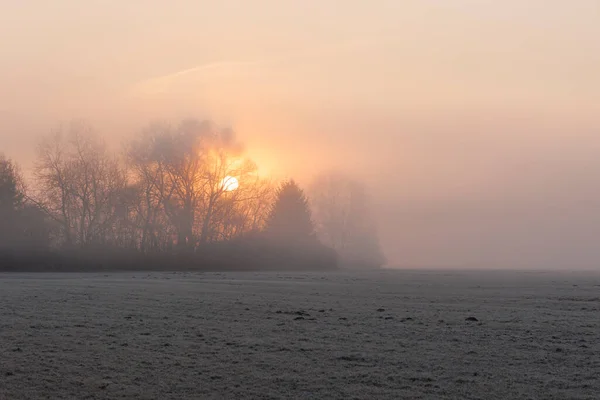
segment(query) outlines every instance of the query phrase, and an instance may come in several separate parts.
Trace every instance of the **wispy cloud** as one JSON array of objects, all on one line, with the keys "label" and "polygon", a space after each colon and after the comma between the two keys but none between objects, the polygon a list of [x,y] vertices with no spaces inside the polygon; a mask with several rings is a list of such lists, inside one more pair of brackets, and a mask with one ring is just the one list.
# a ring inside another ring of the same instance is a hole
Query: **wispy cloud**
[{"label": "wispy cloud", "polygon": [[159,80],[167,80],[177,78],[186,75],[194,73],[215,70],[220,70],[230,68],[237,68],[250,66],[260,64],[262,61],[221,61],[219,62],[214,62],[175,72],[175,73],[170,74],[151,79],[150,81]]},{"label": "wispy cloud", "polygon": [[131,87],[130,92],[136,95],[154,95],[168,92],[174,85],[214,76],[216,74],[240,74],[249,71],[252,67],[261,66],[269,66],[286,63],[293,61],[297,64],[325,57],[340,52],[356,49],[386,40],[381,37],[374,38],[368,37],[315,46],[302,50],[294,50],[258,60],[218,61],[204,64],[138,82]]},{"label": "wispy cloud", "polygon": [[172,85],[183,80],[191,79],[199,74],[203,74],[202,76],[209,74],[219,73],[225,71],[239,71],[261,63],[261,61],[219,61],[205,64],[144,80],[136,83],[130,88],[130,92],[135,95],[144,95],[159,94],[168,91]]}]

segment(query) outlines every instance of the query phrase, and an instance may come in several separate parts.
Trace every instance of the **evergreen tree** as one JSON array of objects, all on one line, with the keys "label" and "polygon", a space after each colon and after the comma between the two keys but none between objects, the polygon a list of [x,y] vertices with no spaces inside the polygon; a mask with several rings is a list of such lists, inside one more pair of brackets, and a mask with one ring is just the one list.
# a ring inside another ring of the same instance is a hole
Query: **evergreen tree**
[{"label": "evergreen tree", "polygon": [[20,176],[16,165],[11,160],[7,159],[0,155],[0,212],[5,213],[13,213],[22,205],[24,197],[21,186],[22,180]]},{"label": "evergreen tree", "polygon": [[0,249],[25,249],[30,250],[47,246],[49,239],[48,227],[43,212],[34,205],[26,203],[23,179],[16,164],[0,155]]},{"label": "evergreen tree", "polygon": [[308,201],[302,189],[292,180],[282,184],[278,190],[276,196],[276,200],[271,209],[267,223],[266,232],[270,239],[282,243],[290,244],[307,243],[317,242]]},{"label": "evergreen tree", "polygon": [[19,226],[20,222],[19,215],[23,202],[24,197],[21,186],[21,179],[17,167],[12,161],[7,159],[0,155],[0,247],[12,247],[18,238]]}]

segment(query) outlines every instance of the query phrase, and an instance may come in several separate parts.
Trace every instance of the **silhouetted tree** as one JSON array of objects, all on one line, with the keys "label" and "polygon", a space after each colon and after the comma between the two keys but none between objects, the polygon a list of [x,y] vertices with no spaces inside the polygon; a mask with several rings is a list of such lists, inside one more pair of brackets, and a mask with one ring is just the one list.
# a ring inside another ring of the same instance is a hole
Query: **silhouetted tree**
[{"label": "silhouetted tree", "polygon": [[0,246],[6,248],[14,245],[18,234],[19,213],[23,205],[24,195],[22,189],[22,180],[17,167],[12,161],[0,155]]},{"label": "silhouetted tree", "polygon": [[[192,252],[198,245],[221,239],[223,219],[235,205],[245,199],[242,195],[249,187],[255,175],[256,167],[254,163],[243,157],[243,148],[235,139],[233,132],[228,129],[221,129],[206,121],[186,120],[174,127],[166,124],[155,124],[146,129],[138,139],[132,143],[128,151],[128,159],[141,193],[143,205],[139,209],[142,214],[144,245],[148,236],[153,236],[157,221],[164,215],[175,232],[178,247],[180,251]],[[224,180],[228,176],[235,177],[240,183],[241,188],[233,193],[228,192]]]},{"label": "silhouetted tree", "polygon": [[277,192],[275,202],[272,207],[267,221],[266,232],[269,238],[274,241],[293,244],[298,243],[308,243],[316,241],[315,229],[311,217],[311,213],[308,200],[303,191],[292,179],[282,184]]},{"label": "silhouetted tree", "polygon": [[35,205],[27,203],[24,181],[16,164],[0,154],[0,248],[14,250],[31,250],[46,247],[49,241],[49,228],[42,212]]},{"label": "silhouetted tree", "polygon": [[211,223],[212,227],[209,238],[211,242],[223,240],[230,240],[239,236],[244,235],[250,232],[257,232],[264,229],[275,194],[274,188],[270,181],[262,179],[257,176],[250,176],[238,178],[239,184],[238,189],[225,193],[220,200],[215,206]]},{"label": "silhouetted tree", "polygon": [[[40,270],[155,269],[330,269],[336,266],[336,252],[320,243],[316,237],[307,198],[295,182],[286,182],[276,192],[270,181],[259,178],[255,164],[244,156],[243,149],[230,130],[217,128],[212,123],[187,120],[176,126],[153,125],[129,145],[125,154],[126,164],[110,153],[98,135],[85,123],[73,122],[54,131],[40,142],[34,170],[33,193],[26,193],[24,183],[15,164],[3,158],[0,162],[0,270],[36,269]],[[227,184],[232,181],[237,182],[235,190]]]},{"label": "silhouetted tree", "polygon": [[22,206],[24,200],[23,185],[23,180],[18,170],[18,168],[13,161],[0,154],[0,209],[7,212],[13,212],[17,209]]},{"label": "silhouetted tree", "polygon": [[126,185],[126,175],[118,160],[110,155],[104,145],[87,124],[79,122],[73,122],[64,129],[62,127],[41,142],[38,151],[38,158],[35,168],[37,194],[35,198],[42,209],[61,226],[64,242],[68,245],[76,245],[82,247],[93,244],[105,244],[111,241],[111,232],[117,219],[116,211],[120,194]]}]

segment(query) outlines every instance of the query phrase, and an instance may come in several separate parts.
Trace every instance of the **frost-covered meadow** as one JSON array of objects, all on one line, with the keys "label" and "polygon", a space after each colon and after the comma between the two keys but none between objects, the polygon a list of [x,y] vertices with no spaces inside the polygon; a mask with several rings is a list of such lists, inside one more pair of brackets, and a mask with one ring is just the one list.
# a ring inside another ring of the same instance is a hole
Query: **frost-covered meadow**
[{"label": "frost-covered meadow", "polygon": [[212,273],[0,274],[0,399],[113,399],[117,398],[170,399],[290,398],[365,399],[598,399],[600,388],[600,274],[539,272],[450,272],[380,271],[373,272],[299,273]]}]

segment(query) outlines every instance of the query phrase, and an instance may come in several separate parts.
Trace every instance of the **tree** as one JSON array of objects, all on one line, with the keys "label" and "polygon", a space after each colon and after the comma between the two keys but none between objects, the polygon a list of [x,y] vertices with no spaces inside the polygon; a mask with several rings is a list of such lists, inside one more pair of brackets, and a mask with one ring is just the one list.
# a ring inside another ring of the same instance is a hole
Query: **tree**
[{"label": "tree", "polygon": [[32,250],[48,246],[48,227],[41,211],[34,205],[28,204],[24,182],[18,167],[13,161],[0,155],[0,222],[0,247],[13,250]]},{"label": "tree", "polygon": [[[146,129],[138,139],[132,143],[128,151],[128,159],[143,199],[143,204],[140,208],[143,224],[142,243],[146,243],[146,236],[154,236],[155,221],[164,215],[175,232],[178,250],[182,252],[191,252],[201,245],[231,236],[231,224],[226,234],[223,225],[234,221],[232,210],[243,201],[251,199],[243,196],[249,186],[245,182],[251,182],[255,177],[256,165],[251,161],[243,157],[243,148],[235,139],[233,132],[228,129],[220,129],[208,121],[186,120],[174,127],[166,124],[155,124]],[[222,183],[228,177],[234,177],[245,187],[233,193],[228,192],[228,187]]]},{"label": "tree", "polygon": [[37,190],[36,201],[45,212],[60,225],[65,245],[72,246],[85,247],[92,244],[106,244],[114,239],[111,235],[117,216],[116,212],[119,205],[119,196],[126,184],[126,175],[116,158],[112,157],[89,125],[81,122],[73,122],[66,127],[61,127],[50,135],[42,140],[38,149],[38,158],[34,170]]},{"label": "tree", "polygon": [[333,172],[320,175],[310,184],[311,207],[314,212],[317,228],[318,237],[323,243],[335,249],[340,257],[342,265],[357,267],[379,267],[384,264],[385,260],[379,244],[376,225],[370,211],[368,195],[363,184],[338,172]]},{"label": "tree", "polygon": [[33,269],[60,268],[66,270],[85,268],[163,268],[172,264],[182,268],[242,268],[329,269],[337,266],[336,252],[317,241],[307,197],[294,181],[286,182],[276,191],[271,181],[259,178],[255,164],[244,156],[244,150],[230,129],[222,129],[206,121],[186,120],[175,126],[160,124],[152,125],[127,147],[124,160],[110,153],[98,134],[86,123],[77,121],[61,126],[40,141],[34,168],[34,191],[27,193],[18,168],[12,161],[0,158],[0,269]]},{"label": "tree", "polygon": [[15,164],[10,160],[0,154],[0,219],[1,223],[0,234],[0,246],[5,248],[14,247],[17,241],[19,220],[19,213],[23,205],[24,195],[22,188],[22,179]]},{"label": "tree", "polygon": [[236,190],[225,193],[215,207],[212,220],[211,241],[228,240],[253,232],[257,232],[264,229],[269,214],[270,208],[273,203],[275,192],[274,188],[269,180],[262,179],[255,175],[238,179],[240,185]]},{"label": "tree", "polygon": [[160,144],[167,139],[163,138],[168,134],[169,126],[154,124],[145,129],[139,137],[128,145],[126,154],[132,180],[131,185],[137,196],[134,211],[134,223],[140,233],[139,243],[140,249],[144,253],[156,251],[162,247],[170,244],[169,238],[173,232],[171,230],[172,225],[170,220],[164,211],[164,200],[168,197],[165,187],[165,179],[166,171],[162,154],[164,145]]},{"label": "tree", "polygon": [[244,184],[248,177],[253,178],[256,167],[255,163],[250,160],[242,158],[242,147],[234,141],[233,133],[227,130],[218,135],[213,136],[209,142],[206,150],[206,162],[204,179],[201,189],[203,196],[203,208],[202,223],[199,235],[199,244],[205,244],[215,236],[215,229],[218,225],[213,223],[215,210],[225,199],[225,207],[230,208],[244,196],[241,190],[234,194],[228,202],[225,196],[229,193],[226,180],[229,177],[235,177]]},{"label": "tree", "polygon": [[24,197],[24,186],[22,176],[21,176],[17,166],[12,160],[6,158],[0,154],[0,209],[4,212],[14,212],[23,205]]},{"label": "tree", "polygon": [[276,194],[276,198],[268,217],[266,227],[266,232],[269,238],[274,241],[288,244],[305,243],[311,243],[316,241],[315,229],[311,217],[311,213],[308,200],[303,191],[293,180],[289,180],[281,185]]}]

